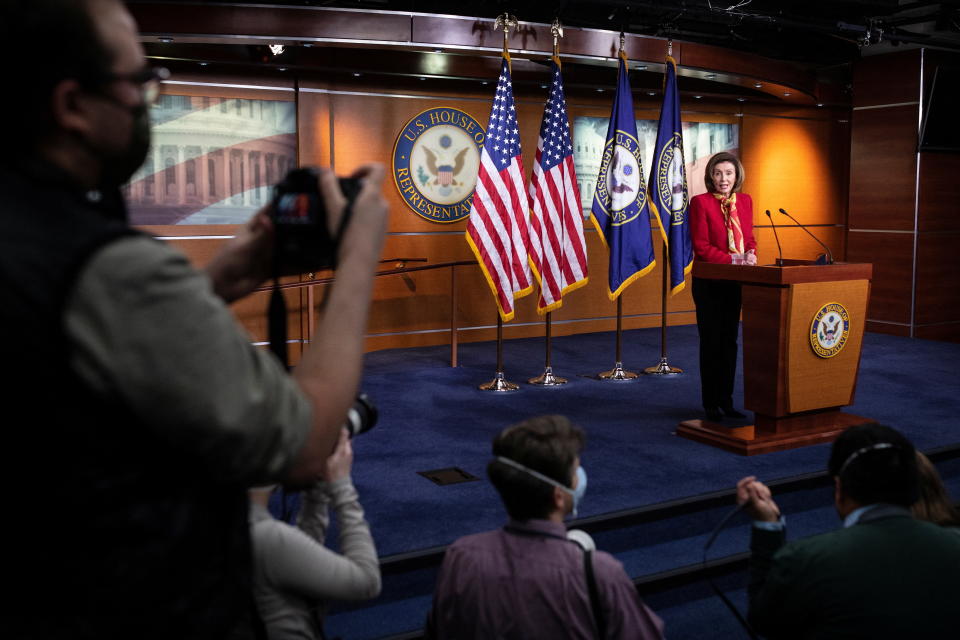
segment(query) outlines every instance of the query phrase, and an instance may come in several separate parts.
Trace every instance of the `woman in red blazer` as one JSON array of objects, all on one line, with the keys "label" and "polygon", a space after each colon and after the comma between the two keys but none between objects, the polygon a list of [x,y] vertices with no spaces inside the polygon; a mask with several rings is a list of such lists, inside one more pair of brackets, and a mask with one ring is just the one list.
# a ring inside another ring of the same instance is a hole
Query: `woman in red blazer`
[{"label": "woman in red blazer", "polygon": [[[722,151],[709,159],[705,172],[705,180],[708,192],[692,198],[689,211],[690,230],[696,261],[716,263],[756,265],[756,243],[752,230],[753,213],[751,196],[740,192],[744,177],[744,171],[738,157]],[[733,391],[737,360],[739,319],[741,307],[741,291],[739,283],[693,277],[692,286],[700,343],[700,366],[702,401],[708,420],[719,422],[726,416],[738,418],[745,416],[733,407]]]}]

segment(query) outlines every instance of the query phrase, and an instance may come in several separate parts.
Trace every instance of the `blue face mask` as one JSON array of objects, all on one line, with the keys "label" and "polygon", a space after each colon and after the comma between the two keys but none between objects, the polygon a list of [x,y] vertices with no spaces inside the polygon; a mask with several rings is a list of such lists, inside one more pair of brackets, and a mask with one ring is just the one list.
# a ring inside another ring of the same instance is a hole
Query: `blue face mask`
[{"label": "blue face mask", "polygon": [[576,489],[572,489],[536,471],[505,457],[499,456],[495,459],[516,469],[526,473],[551,485],[559,488],[571,495],[573,503],[572,510],[572,514],[575,518],[578,514],[578,507],[585,493],[587,485],[587,476],[582,466],[578,466],[576,473],[577,481]]},{"label": "blue face mask", "polygon": [[578,466],[576,474],[578,480],[576,487],[571,493],[573,500],[572,514],[575,518],[578,514],[578,507],[586,491],[587,485],[587,476],[585,471],[582,466]]}]

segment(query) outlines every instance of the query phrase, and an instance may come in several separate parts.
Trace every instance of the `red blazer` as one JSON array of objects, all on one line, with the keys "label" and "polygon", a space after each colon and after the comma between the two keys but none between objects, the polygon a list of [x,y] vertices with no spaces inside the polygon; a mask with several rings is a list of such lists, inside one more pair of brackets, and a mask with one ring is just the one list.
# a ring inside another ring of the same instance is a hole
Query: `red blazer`
[{"label": "red blazer", "polygon": [[[709,192],[692,197],[689,210],[689,224],[695,259],[706,262],[717,263],[733,263],[728,247],[727,232],[720,206],[720,201]],[[744,250],[757,249],[752,227],[753,221],[752,198],[745,193],[736,193],[736,205],[744,241]]]}]

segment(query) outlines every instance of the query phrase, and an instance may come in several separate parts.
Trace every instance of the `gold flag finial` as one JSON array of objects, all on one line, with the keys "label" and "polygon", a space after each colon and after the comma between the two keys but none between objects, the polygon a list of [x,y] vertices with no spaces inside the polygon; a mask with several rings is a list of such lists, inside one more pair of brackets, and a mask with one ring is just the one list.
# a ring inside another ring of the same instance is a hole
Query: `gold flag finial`
[{"label": "gold flag finial", "polygon": [[560,23],[559,18],[555,18],[551,27],[551,32],[553,36],[553,56],[558,58],[559,48],[559,38],[564,37],[563,27]]},{"label": "gold flag finial", "polygon": [[518,22],[516,17],[508,13],[504,13],[497,17],[495,21],[494,29],[503,29],[504,34],[503,49],[504,54],[508,54],[508,47],[509,31],[511,28],[516,29],[518,25]]},{"label": "gold flag finial", "polygon": [[619,47],[621,54],[624,50],[625,42],[625,35],[624,31],[620,31],[619,42]]}]

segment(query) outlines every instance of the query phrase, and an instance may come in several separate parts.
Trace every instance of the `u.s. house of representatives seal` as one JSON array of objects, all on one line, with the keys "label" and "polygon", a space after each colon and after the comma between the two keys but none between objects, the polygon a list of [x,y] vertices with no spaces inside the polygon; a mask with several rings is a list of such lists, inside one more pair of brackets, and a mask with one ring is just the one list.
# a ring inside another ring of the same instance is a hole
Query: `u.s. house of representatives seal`
[{"label": "u.s. house of representatives seal", "polygon": [[646,192],[643,181],[640,146],[636,138],[622,131],[618,131],[605,147],[598,177],[596,198],[614,226],[626,224],[638,216],[646,200]]},{"label": "u.s. house of representatives seal", "polygon": [[655,165],[657,176],[656,185],[660,202],[670,203],[671,225],[682,225],[684,221],[684,213],[687,207],[687,187],[682,149],[682,138],[676,132],[670,142],[664,145]]},{"label": "u.s. house of representatives seal", "polygon": [[449,107],[437,107],[422,112],[409,121],[400,132],[394,149],[393,174],[398,190],[408,205],[415,213],[432,222],[450,224],[468,216],[479,169],[480,151],[484,141],[485,132],[478,122],[464,111]]},{"label": "u.s. house of representatives seal", "polygon": [[815,313],[810,332],[810,344],[816,355],[822,358],[829,358],[838,354],[844,348],[849,332],[849,317],[845,308],[840,303],[832,302],[824,305]]}]

